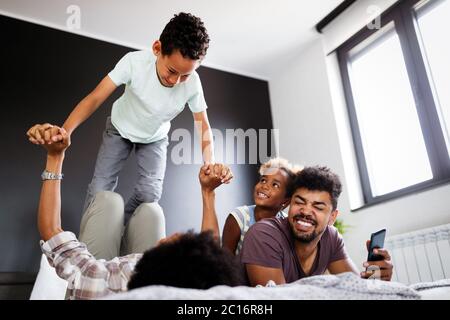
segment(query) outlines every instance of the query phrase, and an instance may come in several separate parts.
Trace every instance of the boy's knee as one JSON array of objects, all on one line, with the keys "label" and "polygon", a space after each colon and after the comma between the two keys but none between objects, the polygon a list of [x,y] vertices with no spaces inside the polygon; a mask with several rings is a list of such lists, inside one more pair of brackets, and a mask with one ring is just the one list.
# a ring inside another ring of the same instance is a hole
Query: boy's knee
[{"label": "boy's knee", "polygon": [[149,184],[141,185],[136,188],[137,198],[141,200],[142,203],[156,203],[161,199],[162,191],[162,181],[155,181]]}]

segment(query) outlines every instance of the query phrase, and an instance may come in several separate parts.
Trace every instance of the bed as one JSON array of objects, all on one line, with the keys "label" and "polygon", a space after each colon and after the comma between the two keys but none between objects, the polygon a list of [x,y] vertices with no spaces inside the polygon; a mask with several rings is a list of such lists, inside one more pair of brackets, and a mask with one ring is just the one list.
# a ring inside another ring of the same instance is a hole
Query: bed
[{"label": "bed", "polygon": [[163,286],[151,286],[133,290],[123,293],[110,296],[103,298],[109,300],[163,300],[167,299],[184,300],[419,300],[423,299],[444,300],[450,300],[450,279],[444,279],[436,282],[415,284],[410,286],[396,282],[389,282],[377,280],[366,280],[353,273],[344,273],[337,275],[324,275],[305,278],[289,284],[279,286],[259,287],[237,287],[217,286],[207,290],[185,289]]},{"label": "bed", "polygon": [[[217,286],[206,290],[186,289],[164,286],[149,286],[118,294],[108,296],[103,298],[109,300],[162,300],[166,299],[183,300],[307,300],[375,300],[417,300],[421,299],[430,300],[450,300],[450,279],[443,279],[436,281],[418,283],[409,285],[394,281],[390,282],[375,280],[365,280],[352,273],[343,273],[338,275],[324,275],[305,278],[289,284],[278,286],[256,287],[237,287]],[[40,269],[30,297],[31,300],[60,300],[65,299],[67,282],[59,278],[44,256],[42,256]]]}]

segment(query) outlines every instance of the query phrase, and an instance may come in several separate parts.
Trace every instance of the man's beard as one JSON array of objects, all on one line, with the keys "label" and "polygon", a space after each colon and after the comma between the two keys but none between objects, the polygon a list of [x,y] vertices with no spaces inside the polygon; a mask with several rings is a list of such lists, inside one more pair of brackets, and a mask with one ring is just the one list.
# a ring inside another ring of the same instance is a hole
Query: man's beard
[{"label": "man's beard", "polygon": [[[302,243],[306,244],[311,242],[317,238],[321,233],[320,231],[319,233],[315,227],[317,226],[317,222],[316,221],[312,221],[305,216],[301,214],[300,214],[293,216],[293,224],[291,224],[291,232],[296,240]],[[311,232],[306,234],[304,233],[299,233],[296,229],[295,227],[296,219],[298,217],[309,220],[314,223],[314,228]]]},{"label": "man's beard", "polygon": [[295,230],[292,230],[294,237],[296,240],[302,243],[309,243],[316,239],[318,237],[318,233],[314,229],[311,233],[307,234],[297,234]]}]

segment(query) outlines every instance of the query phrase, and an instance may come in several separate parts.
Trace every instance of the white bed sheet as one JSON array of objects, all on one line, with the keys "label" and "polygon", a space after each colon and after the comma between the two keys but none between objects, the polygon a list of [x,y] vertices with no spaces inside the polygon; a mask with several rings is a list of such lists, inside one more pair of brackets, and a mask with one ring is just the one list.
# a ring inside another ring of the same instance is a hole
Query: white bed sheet
[{"label": "white bed sheet", "polygon": [[[256,288],[248,287],[235,287],[219,286],[206,290],[186,289],[163,286],[150,286],[106,297],[104,299],[122,300],[145,299],[203,299],[207,300],[216,299],[228,300],[239,299],[245,300],[296,299],[322,299],[326,300],[347,299],[401,299],[450,300],[450,279],[445,279],[433,282],[420,283],[409,286],[396,282],[389,282],[374,280],[364,280],[351,273],[344,273],[339,275],[326,275],[304,278],[293,283],[281,286]],[[54,269],[48,263],[47,259],[42,254],[40,268],[30,299],[35,300],[61,300],[66,298],[67,281],[59,278]]]}]

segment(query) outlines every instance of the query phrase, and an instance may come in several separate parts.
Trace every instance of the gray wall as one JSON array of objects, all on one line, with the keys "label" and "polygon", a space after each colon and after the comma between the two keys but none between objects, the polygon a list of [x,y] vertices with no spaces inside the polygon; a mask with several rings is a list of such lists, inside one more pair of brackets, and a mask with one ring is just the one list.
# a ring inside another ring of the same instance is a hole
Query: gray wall
[{"label": "gray wall", "polygon": [[[40,253],[36,219],[40,187],[40,175],[45,165],[45,153],[43,149],[28,142],[24,132],[35,123],[51,122],[61,124],[79,100],[90,92],[124,54],[132,49],[59,31],[6,17],[0,15],[0,28],[2,36],[0,55],[0,114],[2,121],[0,128],[1,141],[0,176],[0,272],[9,271],[37,272]],[[201,67],[198,71],[202,79],[211,125],[225,133],[225,128],[241,128],[272,129],[267,82],[207,68]],[[62,190],[62,223],[64,229],[78,233],[86,187],[91,179],[105,121],[110,112],[113,101],[124,91],[120,87],[89,120],[72,135],[72,145],[67,153],[63,171],[65,175]],[[199,164],[174,165],[170,159],[171,150],[177,142],[171,142],[168,152],[169,156],[163,195],[160,203],[165,211],[167,233],[200,228],[201,206],[200,190],[197,177]],[[248,164],[231,165],[236,177],[231,185],[221,187],[217,193],[217,210],[221,227],[228,211],[238,205],[252,203],[252,188],[257,178],[257,166]],[[118,190],[126,200],[131,193],[136,175],[134,157],[131,157],[121,175]],[[192,114],[187,109],[172,122],[172,131],[178,128],[185,128],[193,132]]]}]

